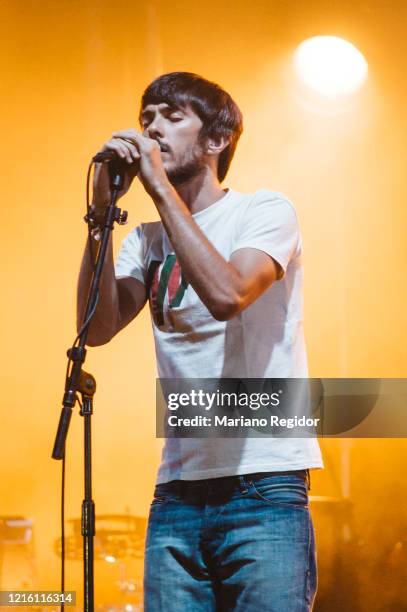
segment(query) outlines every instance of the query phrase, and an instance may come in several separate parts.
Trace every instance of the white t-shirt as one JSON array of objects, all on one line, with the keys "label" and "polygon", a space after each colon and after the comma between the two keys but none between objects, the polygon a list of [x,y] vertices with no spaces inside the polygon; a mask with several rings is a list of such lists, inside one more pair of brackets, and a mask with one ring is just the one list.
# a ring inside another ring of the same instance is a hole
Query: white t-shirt
[{"label": "white t-shirt", "polygon": [[[123,242],[116,264],[116,278],[132,276],[145,284],[147,288],[160,378],[265,378],[308,377],[305,343],[303,335],[301,241],[297,218],[293,205],[282,194],[263,189],[253,194],[242,194],[229,189],[223,197],[207,208],[193,215],[193,219],[222,256],[228,261],[236,249],[249,247],[264,251],[280,264],[284,275],[242,312],[228,321],[216,321],[190,285],[186,283],[171,244],[161,222],[142,224],[129,233]],[[249,438],[168,438],[164,446],[157,482],[167,482],[176,479],[193,480],[259,472],[318,468],[323,466],[318,441],[313,438]]]}]

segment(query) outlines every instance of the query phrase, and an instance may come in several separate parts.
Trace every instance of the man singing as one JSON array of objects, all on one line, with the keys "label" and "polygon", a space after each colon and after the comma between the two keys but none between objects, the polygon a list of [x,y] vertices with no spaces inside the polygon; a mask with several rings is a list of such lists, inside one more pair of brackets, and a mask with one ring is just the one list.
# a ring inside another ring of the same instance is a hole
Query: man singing
[{"label": "man singing", "polygon": [[[90,328],[88,342],[92,347],[107,343],[139,313],[148,299],[150,308],[160,378],[299,378],[308,376],[302,321],[302,286],[301,239],[294,207],[282,194],[264,189],[247,194],[221,188],[242,130],[242,114],[230,95],[219,86],[189,72],[175,72],[158,77],[143,93],[140,114],[141,131],[131,129],[115,132],[101,150],[111,150],[127,164],[122,195],[126,194],[136,174],[156,207],[162,221],[140,224],[125,237],[115,267],[110,243],[102,279],[98,307]],[[167,438],[150,512],[145,555],[145,612],[171,611],[304,612],[312,609],[316,588],[316,568],[314,534],[308,507],[308,469],[323,467],[317,440],[313,438],[209,438]],[[98,164],[95,174],[93,206],[99,217],[110,199],[107,164]],[[78,320],[81,324],[93,267],[86,248],[79,279]],[[93,231],[94,250],[98,243],[98,229]]]}]

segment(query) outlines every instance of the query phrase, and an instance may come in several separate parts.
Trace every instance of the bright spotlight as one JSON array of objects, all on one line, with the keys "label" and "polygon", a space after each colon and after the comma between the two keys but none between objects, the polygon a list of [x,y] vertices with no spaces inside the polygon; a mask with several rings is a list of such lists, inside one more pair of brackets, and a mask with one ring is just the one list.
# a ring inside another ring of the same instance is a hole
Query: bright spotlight
[{"label": "bright spotlight", "polygon": [[294,65],[299,76],[304,83],[311,88],[327,96],[334,96],[348,94],[354,91],[361,86],[367,75],[368,65],[363,55],[356,47],[346,40],[333,36],[317,36],[306,40],[299,45],[294,56]]},{"label": "bright spotlight", "polygon": [[105,561],[109,563],[114,563],[116,562],[116,558],[114,556],[110,555],[106,555],[105,557]]}]

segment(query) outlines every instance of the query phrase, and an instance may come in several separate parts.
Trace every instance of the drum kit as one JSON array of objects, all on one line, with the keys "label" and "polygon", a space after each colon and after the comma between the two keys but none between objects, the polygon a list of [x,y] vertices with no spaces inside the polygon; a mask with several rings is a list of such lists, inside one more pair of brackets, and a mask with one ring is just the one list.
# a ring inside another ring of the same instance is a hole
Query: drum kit
[{"label": "drum kit", "polygon": [[[94,540],[94,554],[99,580],[100,601],[115,600],[112,604],[106,603],[95,606],[95,612],[138,612],[142,610],[142,588],[141,571],[136,572],[137,577],[128,577],[129,564],[142,566],[147,518],[128,514],[110,514],[96,516],[96,532]],[[34,545],[34,526],[33,521],[22,516],[0,516],[0,589],[31,591],[37,582]],[[81,518],[67,520],[67,533],[65,537],[65,560],[83,561],[83,540],[81,532]],[[57,612],[61,608],[31,606],[29,610],[36,611]],[[61,556],[61,538],[54,541],[54,550],[57,555]],[[72,610],[80,610],[78,604],[73,608],[66,608]],[[103,566],[110,569],[110,572],[103,571]]]},{"label": "drum kit", "polygon": [[[138,612],[142,610],[142,586],[141,579],[128,576],[127,567],[132,560],[142,561],[144,553],[144,544],[147,519],[143,517],[133,516],[129,514],[109,514],[96,516],[96,532],[94,540],[94,556],[96,564],[96,569],[103,578],[103,573],[97,562],[104,562],[105,566],[115,569],[116,577],[116,594],[109,596],[116,601],[120,599],[121,603],[107,603],[95,606],[95,612]],[[65,537],[65,556],[67,560],[74,560],[83,561],[83,540],[81,532],[81,518],[68,520],[68,533]],[[57,555],[61,555],[61,541],[59,537],[55,542],[54,548]]]}]

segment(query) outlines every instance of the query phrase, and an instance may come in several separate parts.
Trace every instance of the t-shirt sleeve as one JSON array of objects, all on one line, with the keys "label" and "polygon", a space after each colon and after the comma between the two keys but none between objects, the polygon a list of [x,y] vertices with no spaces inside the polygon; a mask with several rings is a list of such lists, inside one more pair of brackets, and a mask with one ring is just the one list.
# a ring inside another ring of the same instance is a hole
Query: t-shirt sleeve
[{"label": "t-shirt sleeve", "polygon": [[243,248],[254,248],[263,251],[272,257],[281,267],[284,275],[289,262],[297,252],[300,242],[300,236],[297,216],[294,208],[290,201],[281,194],[267,190],[261,190],[255,194],[241,220],[241,229],[233,247],[233,251]]},{"label": "t-shirt sleeve", "polygon": [[128,277],[132,277],[145,284],[145,269],[143,251],[143,231],[141,226],[138,226],[129,233],[122,242],[120,250],[115,263],[115,275],[117,279]]}]

